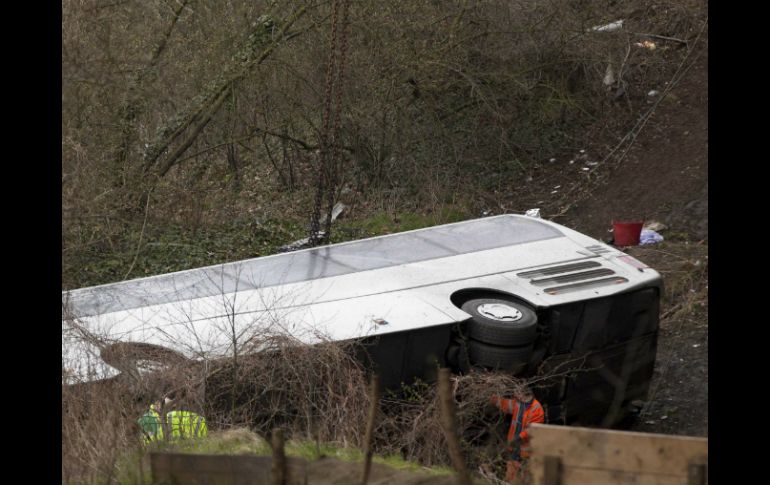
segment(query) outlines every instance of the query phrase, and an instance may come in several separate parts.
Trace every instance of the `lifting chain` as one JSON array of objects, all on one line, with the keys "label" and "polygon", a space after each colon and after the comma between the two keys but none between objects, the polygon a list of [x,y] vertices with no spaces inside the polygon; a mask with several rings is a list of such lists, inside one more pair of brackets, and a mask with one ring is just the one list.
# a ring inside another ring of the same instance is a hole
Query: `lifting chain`
[{"label": "lifting chain", "polygon": [[[337,135],[339,129],[342,98],[342,90],[347,47],[347,31],[348,9],[347,0],[334,0],[332,4],[329,55],[327,66],[323,118],[320,136],[320,148],[318,174],[316,189],[314,209],[311,215],[310,240],[310,247],[318,246],[322,239],[319,233],[320,229],[320,214],[322,209],[324,193],[327,199],[327,215],[323,239],[329,240],[335,191],[338,181],[338,175],[340,166],[339,157],[339,146]],[[337,26],[340,8],[342,12],[342,24],[340,30],[339,61],[337,57]],[[336,96],[333,123],[330,127],[332,116],[332,94],[336,89]],[[335,85],[335,63],[337,68]]]}]

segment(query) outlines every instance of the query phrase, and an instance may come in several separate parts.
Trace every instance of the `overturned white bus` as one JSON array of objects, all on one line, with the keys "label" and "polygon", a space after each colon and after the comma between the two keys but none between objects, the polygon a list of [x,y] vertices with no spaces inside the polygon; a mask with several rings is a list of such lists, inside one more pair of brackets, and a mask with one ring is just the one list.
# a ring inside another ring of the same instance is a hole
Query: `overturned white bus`
[{"label": "overturned white bus", "polygon": [[358,339],[366,345],[366,364],[379,374],[384,386],[394,388],[417,379],[432,381],[439,367],[448,366],[461,373],[475,366],[505,370],[524,376],[558,368],[557,377],[534,391],[546,408],[550,421],[598,423],[634,401],[646,398],[655,359],[662,282],[658,273],[625,253],[553,222],[517,215],[501,215],[373,238],[99,286],[63,292],[62,367],[74,379],[106,379],[126,369],[110,360],[108,347],[89,352],[85,332],[122,349],[133,348],[138,360],[146,347],[191,360],[230,356],[234,345],[256,332],[280,330],[307,344]]}]

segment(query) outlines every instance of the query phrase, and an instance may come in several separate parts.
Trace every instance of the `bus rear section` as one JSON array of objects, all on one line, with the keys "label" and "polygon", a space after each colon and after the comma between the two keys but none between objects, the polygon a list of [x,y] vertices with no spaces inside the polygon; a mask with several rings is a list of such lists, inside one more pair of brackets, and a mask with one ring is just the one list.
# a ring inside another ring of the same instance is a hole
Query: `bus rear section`
[{"label": "bus rear section", "polygon": [[[474,369],[497,370],[510,372],[531,382],[534,393],[545,407],[549,423],[559,423],[612,426],[625,418],[636,402],[647,398],[655,362],[659,321],[660,287],[652,286],[619,294],[535,309],[538,318],[536,338],[526,360],[505,361],[504,365],[490,365],[490,360],[468,351],[474,344],[469,337],[468,326],[472,320],[371,337],[362,340],[363,348],[360,357],[367,367],[378,374],[384,387],[395,390],[418,381],[435,382],[438,368],[448,366],[456,373],[467,373]],[[502,293],[489,293],[498,298],[507,298]],[[511,295],[510,301],[522,301]],[[511,352],[517,352],[517,346],[512,346]]]},{"label": "bus rear section", "polygon": [[657,343],[659,320],[659,288],[651,287],[608,297],[571,303],[555,307],[543,312],[543,333],[542,344],[546,351],[542,370],[544,375],[554,375],[535,385],[535,392],[547,406],[549,422],[611,425],[621,421],[636,400],[646,400],[653,373]]}]

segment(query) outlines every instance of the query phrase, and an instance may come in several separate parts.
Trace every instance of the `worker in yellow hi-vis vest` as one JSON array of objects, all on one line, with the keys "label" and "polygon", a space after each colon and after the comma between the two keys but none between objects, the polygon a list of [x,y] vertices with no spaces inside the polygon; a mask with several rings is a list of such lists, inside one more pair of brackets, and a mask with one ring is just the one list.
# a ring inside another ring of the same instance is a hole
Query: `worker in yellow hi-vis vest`
[{"label": "worker in yellow hi-vis vest", "polygon": [[150,405],[150,409],[139,418],[138,423],[141,430],[144,443],[147,444],[164,440],[163,439],[163,429],[160,411],[162,406],[161,401],[156,401]]},{"label": "worker in yellow hi-vis vest", "polygon": [[167,397],[151,404],[150,409],[137,420],[142,432],[143,440],[146,445],[157,442],[164,441],[164,429],[162,415],[165,414],[166,422],[166,431],[169,439],[201,438],[207,436],[208,430],[205,418],[196,413],[179,409],[179,404]]},{"label": "worker in yellow hi-vis vest", "polygon": [[166,413],[166,417],[169,435],[171,439],[202,438],[207,436],[208,432],[206,421],[204,417],[194,412],[180,409],[180,405],[174,401],[168,399],[167,406],[171,410]]}]

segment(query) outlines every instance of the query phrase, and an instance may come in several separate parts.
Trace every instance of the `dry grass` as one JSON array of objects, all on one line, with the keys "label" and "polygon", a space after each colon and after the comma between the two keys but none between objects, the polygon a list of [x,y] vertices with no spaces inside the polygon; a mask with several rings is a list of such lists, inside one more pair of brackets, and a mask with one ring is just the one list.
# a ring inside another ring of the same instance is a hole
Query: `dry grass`
[{"label": "dry grass", "polygon": [[134,428],[135,421],[141,413],[129,397],[117,390],[121,385],[116,381],[89,386],[62,386],[62,483],[113,483],[120,474],[121,461],[126,455],[138,449],[138,428]]},{"label": "dry grass", "polygon": [[155,399],[170,395],[181,407],[205,414],[211,430],[245,426],[265,437],[272,428],[281,427],[290,435],[323,441],[337,441],[358,447],[362,438],[357,431],[364,426],[367,403],[364,371],[354,357],[352,345],[336,344],[300,345],[286,337],[271,336],[250,341],[264,350],[258,353],[218,361],[176,363],[149,374],[123,374],[111,379],[79,384],[66,384],[63,371],[62,400],[62,473],[65,482],[111,483],[120,473],[120,458],[141,448],[139,430],[136,421]]},{"label": "dry grass", "polygon": [[[125,457],[142,451],[136,421],[158,394],[171,395],[188,408],[205,414],[211,430],[223,430],[227,433],[248,433],[244,450],[253,445],[252,433],[267,437],[272,429],[279,427],[292,439],[321,443],[336,443],[344,447],[362,447],[368,404],[366,372],[355,357],[358,348],[353,344],[324,343],[314,346],[299,345],[285,337],[269,336],[258,342],[263,352],[204,364],[171,366],[154,374],[131,378],[125,375],[96,383],[62,386],[62,473],[65,482],[111,483],[127,473],[121,462]],[[435,385],[420,383],[383,397],[375,433],[374,452],[384,456],[398,456],[425,466],[448,466],[450,462],[441,426]],[[486,405],[491,393],[507,393],[520,381],[505,374],[473,372],[453,379],[453,388],[458,408],[458,430],[469,465],[473,471],[482,466],[501,469],[499,454],[502,448],[506,423],[504,416]]]}]

